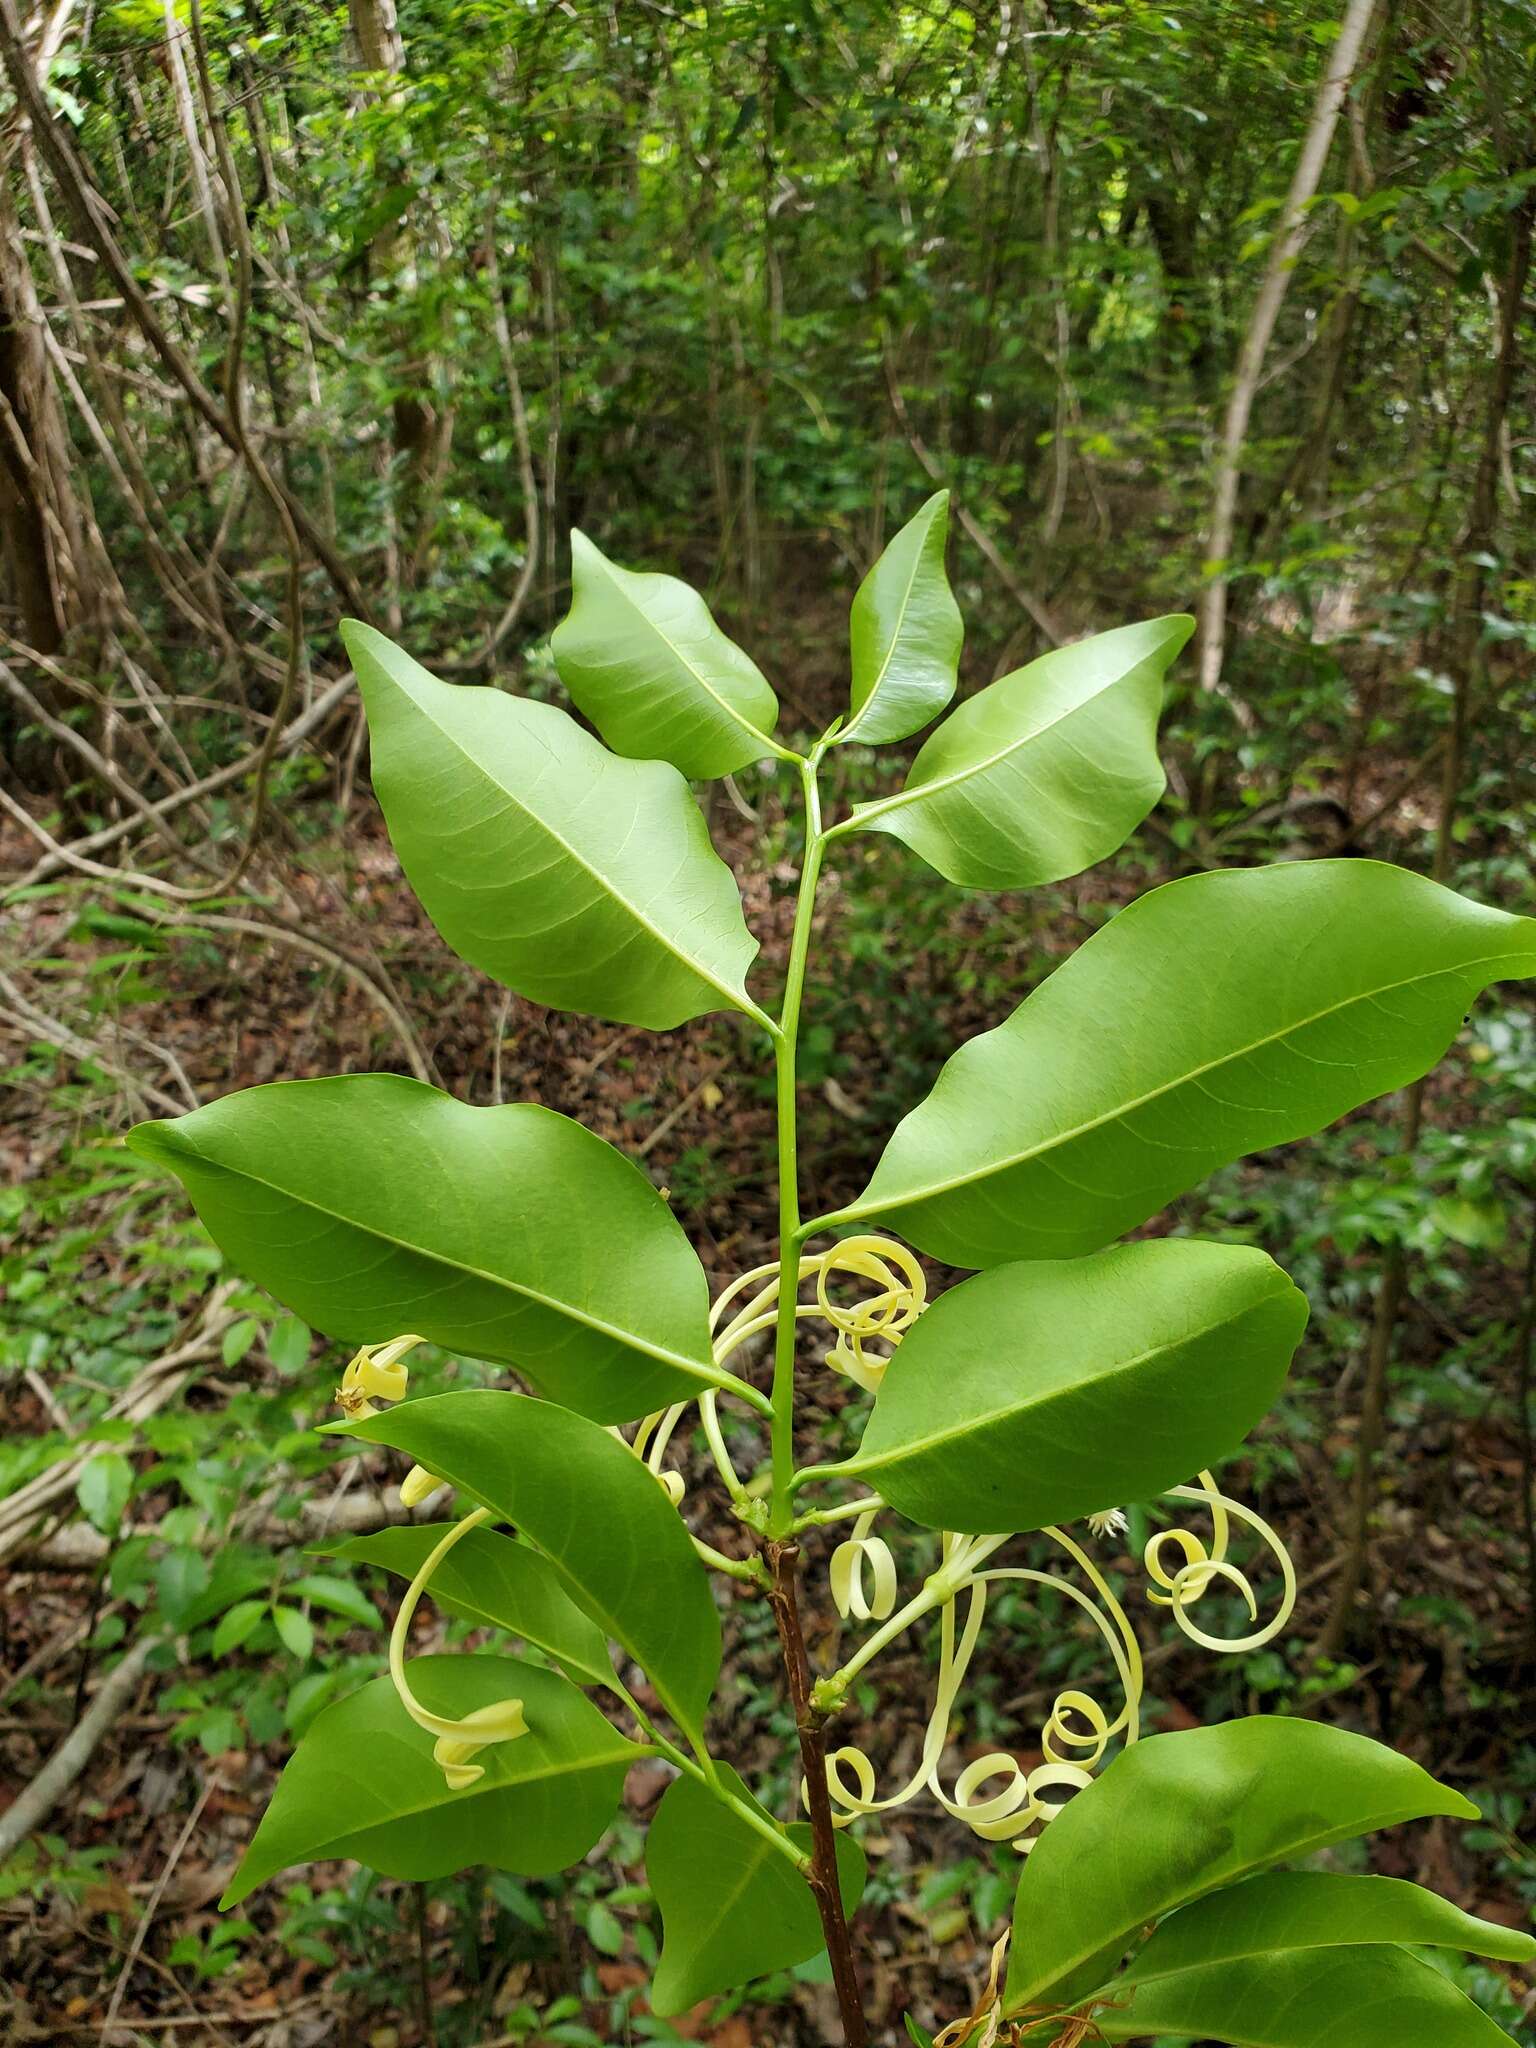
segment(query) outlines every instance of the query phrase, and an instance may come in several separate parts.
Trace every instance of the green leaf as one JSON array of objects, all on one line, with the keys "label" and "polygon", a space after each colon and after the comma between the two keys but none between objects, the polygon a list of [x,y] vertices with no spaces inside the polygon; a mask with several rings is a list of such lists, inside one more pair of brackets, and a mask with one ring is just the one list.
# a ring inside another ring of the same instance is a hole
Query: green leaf
[{"label": "green leaf", "polygon": [[406,1076],[362,1075],[263,1085],[223,1098],[180,1118],[136,1126],[128,1146],[178,1175],[211,1234],[236,1264],[313,1325],[347,1344],[377,1343],[410,1331],[462,1353],[514,1365],[542,1391],[604,1422],[624,1421],[731,1379],[711,1361],[707,1280],[681,1228],[647,1177],[613,1148],[568,1118],[531,1104],[471,1107]]},{"label": "green leaf", "polygon": [[920,749],[901,792],[858,806],[834,834],[872,829],[896,835],[948,880],[967,886],[994,889],[1037,885],[1076,874],[1112,853],[1160,799],[1165,779],[1155,740],[1164,673],[1193,630],[1193,619],[1178,614],[1108,632],[1052,651],[962,703]]},{"label": "green leaf", "polygon": [[625,1945],[625,1934],[623,1925],[609,1907],[598,1900],[588,1910],[585,1922],[587,1936],[600,1953],[616,1957],[622,1953]]},{"label": "green leaf", "polygon": [[[362,1590],[351,1581],[324,1574],[311,1574],[296,1579],[283,1589],[288,1597],[305,1599],[314,1605],[370,1628],[378,1627],[379,1617],[377,1611]],[[407,1529],[398,1532],[409,1536],[416,1531]]]},{"label": "green leaf", "polygon": [[1257,1716],[1222,1725],[1154,1736],[1128,1748],[1052,1820],[1023,1868],[1018,1889],[1005,2005],[1013,2012],[1050,1992],[1057,2003],[1073,2002],[1097,1987],[1144,1925],[1222,1885],[1378,1828],[1437,1814],[1476,1819],[1478,1809],[1405,1758],[1365,1737],[1309,1721]]},{"label": "green leaf", "polygon": [[815,1227],[879,1216],[936,1258],[963,1267],[1090,1252],[1147,1218],[1220,1165],[1316,1131],[1357,1105],[1423,1075],[1447,1047],[1475,994],[1495,980],[1536,973],[1536,921],[1480,906],[1412,873],[1375,862],[1342,859],[1209,873],[1176,881],[1144,895],[1085,943],[998,1028],[970,1040],[944,1067],[931,1095],[900,1124],[859,1200]]},{"label": "green leaf", "polygon": [[278,1870],[323,1858],[348,1857],[389,1877],[438,1878],[474,1864],[531,1876],[563,1869],[584,1855],[608,1826],[618,1806],[626,1769],[646,1751],[620,1735],[576,1688],[558,1674],[506,1656],[425,1657],[405,1665],[415,1697],[432,1712],[455,1718],[507,1698],[522,1698],[529,1733],[478,1752],[485,1775],[467,1790],[452,1793],[432,1755],[435,1739],[410,1720],[387,1676],[325,1709],[307,1728],[220,1906],[233,1907]]},{"label": "green leaf", "polygon": [[[501,1627],[551,1655],[580,1683],[604,1685],[612,1679],[613,1668],[601,1630],[567,1595],[549,1562],[526,1544],[488,1529],[478,1528],[461,1538],[436,1567],[430,1583],[430,1599],[444,1611],[479,1624]],[[332,1554],[352,1561],[375,1565],[407,1579],[413,1579],[450,1524],[393,1527],[339,1544]]]},{"label": "green leaf", "polygon": [[560,676],[575,703],[617,753],[639,759],[668,761],[690,779],[716,778],[783,749],[770,738],[779,713],[774,693],[752,659],[718,628],[700,594],[670,575],[626,570],[609,561],[583,532],[572,530],[572,608],[553,633],[551,645]]},{"label": "green leaf", "polygon": [[706,1573],[681,1521],[655,1478],[624,1444],[590,1421],[552,1404],[507,1392],[471,1390],[422,1399],[356,1422],[328,1426],[327,1432],[393,1446],[488,1506],[544,1552],[571,1598],[641,1665],[679,1727],[698,1737],[720,1666],[720,1625]]},{"label": "green leaf", "polygon": [[131,1493],[134,1474],[130,1461],[121,1453],[108,1450],[94,1454],[82,1469],[76,1482],[76,1496],[82,1510],[96,1529],[109,1537],[116,1533]]},{"label": "green leaf", "polygon": [[179,1634],[198,1626],[201,1619],[200,1604],[210,1585],[209,1567],[199,1552],[189,1547],[178,1547],[170,1550],[157,1562],[155,1574],[159,1608],[169,1626]]},{"label": "green leaf", "polygon": [[272,1618],[278,1637],[291,1654],[301,1662],[306,1662],[311,1658],[314,1648],[314,1629],[308,1618],[297,1609],[277,1605],[272,1608]]},{"label": "green leaf", "polygon": [[954,696],[964,626],[945,574],[945,555],[949,494],[942,490],[931,497],[891,541],[859,587],[850,614],[851,716],[837,739],[875,745],[908,737],[942,711]]},{"label": "green leaf", "polygon": [[1447,1947],[1522,1964],[1536,1955],[1536,1941],[1527,1934],[1475,1917],[1418,1885],[1390,1878],[1305,1871],[1268,1873],[1228,1887],[1182,1909],[1162,1923],[1116,1984],[1139,1983],[1278,1951],[1380,1943]]},{"label": "green leaf", "polygon": [[247,1316],[239,1319],[226,1328],[221,1341],[221,1357],[225,1367],[232,1367],[240,1362],[250,1350],[260,1332],[260,1325],[254,1318]]},{"label": "green leaf", "polygon": [[[652,2010],[664,2018],[684,2011],[701,2000],[811,1959],[823,1950],[824,1938],[813,1893],[795,1865],[736,1812],[692,1778],[679,1777],[666,1791],[650,1828],[646,1849],[646,1873],[663,1919],[663,1946],[651,1993]],[[862,1850],[844,1833],[836,1842],[840,1884],[845,1910],[852,1913],[864,1891],[865,1859]],[[733,1770],[720,1764],[720,1774],[733,1791],[769,1818]],[[781,1831],[805,1854],[810,1850],[809,1826],[799,1823]]]},{"label": "green leaf", "polygon": [[350,622],[342,633],[362,689],[371,735],[374,786],[407,878],[443,937],[464,958],[526,998],[658,1030],[728,1007],[761,1017],[743,983],[758,946],[745,925],[735,880],[715,851],[694,798],[677,770],[657,760],[625,761],[607,751],[562,710],[488,688],[443,684],[372,629]]},{"label": "green leaf", "polygon": [[211,1647],[213,1657],[218,1660],[229,1656],[251,1636],[267,1612],[268,1603],[263,1599],[248,1599],[236,1603],[225,1612],[214,1631]]},{"label": "green leaf", "polygon": [[1125,2009],[1110,2008],[1095,2015],[1103,2039],[1217,2041],[1238,2048],[1388,2048],[1510,2048],[1511,2038],[1433,1966],[1398,1947],[1376,1946],[1321,1953],[1309,1949],[1265,1955],[1191,1971],[1139,1988]]},{"label": "green leaf", "polygon": [[279,1373],[290,1376],[303,1370],[308,1360],[312,1334],[306,1323],[296,1317],[287,1317],[276,1322],[267,1335],[266,1348],[269,1360]]},{"label": "green leaf", "polygon": [[1160,1240],[1119,1246],[1080,1260],[1015,1264],[978,1275],[940,1296],[895,1349],[857,1455],[834,1470],[872,1486],[901,1513],[934,1529],[1026,1531],[1161,1493],[1233,1451],[1276,1398],[1307,1317],[1307,1301],[1271,1259],[1256,1249],[1184,1240]]}]

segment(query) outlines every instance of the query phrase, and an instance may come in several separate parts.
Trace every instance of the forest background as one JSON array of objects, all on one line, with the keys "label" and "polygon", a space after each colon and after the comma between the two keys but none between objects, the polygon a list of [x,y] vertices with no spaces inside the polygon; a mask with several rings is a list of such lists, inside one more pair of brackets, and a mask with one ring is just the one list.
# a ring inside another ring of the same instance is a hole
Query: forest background
[{"label": "forest background", "polygon": [[[812,976],[802,1057],[806,1156],[828,1209],[852,1192],[955,1042],[989,1024],[1141,887],[1202,868],[1357,852],[1397,860],[1507,909],[1532,909],[1532,226],[1536,208],[1536,11],[1524,0],[1143,3],[585,0],[58,0],[33,15],[0,2],[0,1137],[9,1183],[0,1205],[0,2030],[9,2041],[479,2043],[823,2040],[829,1995],[812,1968],[664,2024],[642,2002],[657,1934],[637,1829],[625,1822],[568,1878],[394,1885],[333,1864],[262,1891],[236,1919],[211,1910],[295,1731],[374,1668],[375,1578],[302,1554],[318,1534],[399,1518],[398,1494],[352,1483],[317,1437],[341,1359],[229,1271],[173,1193],[120,1149],[125,1125],[276,1076],[383,1068],[574,1113],[643,1160],[718,1277],[750,1264],[773,1235],[772,1077],[729,1021],[708,1018],[665,1038],[554,1015],[494,989],[451,957],[405,890],[367,786],[365,731],[336,624],[368,616],[444,675],[558,696],[548,637],[567,605],[573,524],[622,562],[686,575],[772,676],[794,731],[819,732],[843,704],[848,599],[886,539],[936,486],[953,492],[951,571],[968,624],[963,691],[1081,633],[1181,608],[1202,618],[1165,716],[1169,796],[1119,856],[1027,901],[953,891],[891,841],[863,840],[823,898],[842,967]],[[1260,1710],[1316,1714],[1393,1742],[1478,1798],[1487,1824],[1455,1839],[1432,1826],[1375,1845],[1375,1864],[1521,1926],[1536,1908],[1536,1554],[1532,1402],[1536,1312],[1536,1016],[1509,988],[1486,1000],[1429,1086],[1224,1175],[1152,1225],[1265,1245],[1308,1289],[1314,1317],[1289,1391],[1237,1476],[1296,1551],[1304,1596],[1281,1642],[1222,1663],[1142,1611],[1158,1727]],[[879,2014],[964,2012],[1011,1893],[1011,1865],[919,1805],[891,1820],[864,1914]],[[961,1716],[962,1753],[997,1744],[1094,1658],[1090,1630],[1052,1602],[1002,1604]],[[708,798],[771,968],[785,947],[797,853],[784,772],[764,763]],[[790,1793],[772,1642],[732,1630],[736,1760],[770,1797]],[[925,1677],[919,1641],[860,1704],[873,1750],[910,1756]],[[1526,2044],[1532,1994],[1487,1967],[1460,1978]],[[841,799],[891,787],[899,760],[841,749]],[[815,1420],[829,1443],[847,1428],[831,1391]]]}]

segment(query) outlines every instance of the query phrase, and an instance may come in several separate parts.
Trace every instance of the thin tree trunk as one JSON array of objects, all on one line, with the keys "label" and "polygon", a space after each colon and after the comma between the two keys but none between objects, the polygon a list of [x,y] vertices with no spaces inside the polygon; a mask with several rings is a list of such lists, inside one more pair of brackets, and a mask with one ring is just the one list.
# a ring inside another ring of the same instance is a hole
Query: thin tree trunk
[{"label": "thin tree trunk", "polygon": [[0,535],[9,581],[28,645],[47,656],[57,652],[76,616],[80,593],[82,536],[70,481],[70,454],[45,343],[43,318],[9,196],[0,200]]},{"label": "thin tree trunk", "polygon": [[1204,553],[1209,581],[1201,601],[1200,684],[1208,692],[1220,687],[1225,652],[1228,561],[1232,551],[1239,481],[1248,426],[1270,340],[1309,226],[1307,209],[1318,188],[1341,112],[1378,0],[1350,0],[1315,100],[1309,124],[1239,355],[1224,421]]}]

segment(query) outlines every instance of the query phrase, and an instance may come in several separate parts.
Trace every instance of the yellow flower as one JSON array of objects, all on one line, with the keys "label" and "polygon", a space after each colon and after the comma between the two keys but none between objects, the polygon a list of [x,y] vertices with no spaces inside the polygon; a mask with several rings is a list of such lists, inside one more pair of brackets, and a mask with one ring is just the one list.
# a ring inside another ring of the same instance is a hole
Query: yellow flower
[{"label": "yellow flower", "polygon": [[413,1466],[400,1485],[401,1504],[408,1509],[414,1509],[425,1501],[444,1484],[440,1477],[419,1464]]},{"label": "yellow flower", "polygon": [[462,1537],[489,1517],[490,1509],[480,1508],[455,1525],[431,1551],[408,1588],[392,1630],[389,1649],[389,1671],[404,1710],[419,1727],[437,1737],[432,1756],[444,1773],[450,1791],[465,1790],[484,1776],[484,1767],[473,1760],[481,1749],[515,1739],[528,1732],[521,1698],[491,1703],[459,1718],[440,1716],[423,1707],[410,1688],[405,1669],[405,1646],[415,1609],[439,1563]]},{"label": "yellow flower", "polygon": [[397,1337],[385,1343],[361,1347],[349,1362],[334,1396],[349,1421],[375,1414],[375,1401],[396,1402],[404,1397],[408,1381],[408,1368],[401,1362],[408,1351],[426,1340],[419,1335],[410,1334]]}]

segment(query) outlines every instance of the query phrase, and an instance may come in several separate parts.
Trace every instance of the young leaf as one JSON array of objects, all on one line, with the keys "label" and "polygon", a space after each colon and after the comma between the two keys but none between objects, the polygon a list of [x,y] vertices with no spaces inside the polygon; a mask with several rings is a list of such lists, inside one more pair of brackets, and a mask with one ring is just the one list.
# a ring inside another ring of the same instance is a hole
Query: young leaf
[{"label": "young leaf", "polygon": [[1052,651],[962,703],[920,749],[901,792],[858,806],[834,834],[871,829],[899,837],[947,879],[966,886],[994,889],[1037,885],[1076,874],[1112,853],[1159,800],[1165,781],[1155,741],[1164,673],[1193,630],[1193,619],[1176,615],[1113,630]]},{"label": "young leaf", "polygon": [[1477,1819],[1477,1809],[1406,1758],[1362,1736],[1308,1721],[1257,1715],[1230,1723],[1151,1737],[1127,1749],[1051,1821],[1021,1872],[1005,2004],[1013,2012],[1051,1993],[1056,2003],[1075,2002],[1105,1982],[1120,1954],[1147,1923],[1227,1883],[1377,1828],[1436,1814]]},{"label": "young leaf", "polygon": [[1025,1530],[1071,1520],[1116,1503],[1147,1499],[1229,1454],[1274,1401],[1307,1318],[1306,1300],[1268,1256],[1253,1249],[1183,1239],[1121,1245],[1084,1259],[1015,1264],[978,1275],[942,1295],[904,1338],[887,1369],[858,1454],[834,1470],[874,1487],[901,1513],[930,1527],[968,1531]]},{"label": "young leaf", "polygon": [[104,1535],[115,1535],[131,1493],[134,1475],[132,1465],[121,1452],[107,1450],[95,1453],[83,1467],[76,1482],[76,1497],[83,1511],[94,1527]]},{"label": "young leaf", "polygon": [[1133,1227],[1221,1164],[1314,1132],[1357,1105],[1422,1075],[1446,1049],[1474,995],[1495,980],[1536,973],[1536,921],[1480,906],[1408,871],[1372,862],[1341,859],[1201,874],[1150,891],[1093,936],[998,1028],[971,1040],[947,1062],[930,1096],[900,1123],[862,1196],[824,1225],[880,1217],[932,1256],[961,1267],[1085,1253]]},{"label": "young leaf", "polygon": [[375,1343],[409,1331],[473,1356],[514,1365],[545,1393],[605,1423],[628,1420],[725,1378],[711,1362],[705,1275],[682,1230],[648,1179],[617,1151],[570,1119],[531,1104],[471,1107],[405,1076],[359,1075],[260,1086],[225,1097],[177,1119],[140,1124],[128,1134],[128,1146],[178,1175],[210,1232],[235,1264],[314,1326],[346,1343]]},{"label": "young leaf", "polygon": [[[567,1595],[549,1562],[526,1544],[485,1528],[477,1528],[461,1538],[434,1569],[429,1598],[442,1610],[473,1622],[501,1628],[548,1653],[579,1683],[603,1685],[613,1677],[613,1667],[601,1630]],[[392,1527],[338,1544],[327,1554],[380,1567],[408,1580],[414,1577],[450,1525],[426,1524]]]},{"label": "young leaf", "polygon": [[[704,1998],[739,1987],[755,1978],[805,1962],[823,1949],[823,1933],[813,1894],[794,1866],[742,1818],[692,1778],[679,1778],[668,1788],[658,1808],[647,1839],[645,1872],[663,1918],[663,1946],[650,1997],[651,2008],[662,2018],[680,2013]],[[844,1833],[835,1844],[844,1909],[851,1914],[863,1893],[865,1874],[864,1852]],[[805,1853],[811,1848],[809,1826],[799,1823],[781,1831]],[[744,1800],[752,1797],[735,1772],[720,1764],[720,1774]]]},{"label": "young leaf", "polygon": [[878,744],[909,737],[944,709],[954,695],[964,626],[945,574],[945,553],[949,493],[941,491],[932,495],[893,539],[860,585],[850,613],[851,717],[838,735],[839,743]]},{"label": "young leaf", "polygon": [[273,1623],[280,1640],[291,1655],[301,1662],[306,1662],[312,1657],[314,1648],[314,1629],[307,1617],[298,1609],[275,1604],[271,1611]]},{"label": "young leaf", "polygon": [[628,1766],[646,1751],[619,1734],[578,1690],[558,1674],[506,1656],[455,1655],[413,1660],[405,1668],[416,1698],[432,1712],[455,1718],[508,1698],[522,1698],[528,1733],[479,1752],[485,1775],[468,1790],[452,1792],[432,1754],[435,1739],[409,1719],[388,1676],[326,1708],[308,1727],[220,1905],[231,1908],[278,1870],[323,1858],[348,1857],[388,1876],[421,1879],[440,1877],[474,1864],[531,1876],[565,1868],[585,1855],[614,1817]]},{"label": "young leaf", "polygon": [[[309,1574],[290,1582],[283,1590],[287,1597],[309,1600],[310,1604],[370,1628],[377,1628],[379,1621],[377,1610],[362,1589],[351,1581],[324,1574]],[[401,1530],[401,1534],[414,1534],[414,1530]]]},{"label": "young leaf", "polygon": [[721,1663],[720,1624],[707,1577],[685,1528],[656,1479],[623,1443],[595,1424],[561,1407],[507,1392],[475,1389],[417,1400],[356,1422],[328,1426],[328,1432],[391,1445],[488,1506],[544,1551],[570,1597],[640,1664],[679,1727],[697,1737]]},{"label": "young leaf", "polygon": [[238,1602],[226,1611],[217,1624],[212,1637],[211,1654],[217,1661],[227,1657],[250,1637],[268,1611],[268,1602],[263,1599],[249,1599]]},{"label": "young leaf", "polygon": [[1162,1923],[1117,1982],[1117,1988],[1275,1952],[1381,1943],[1446,1947],[1523,1964],[1536,1955],[1536,1942],[1528,1934],[1472,1916],[1431,1892],[1403,1880],[1317,1871],[1270,1872],[1226,1888],[1183,1908]]},{"label": "young leaf", "polygon": [[617,753],[641,759],[668,761],[693,780],[726,775],[781,749],[771,737],[779,712],[774,693],[750,657],[718,628],[700,594],[670,575],[624,570],[608,560],[583,533],[572,532],[573,605],[550,641],[559,672],[573,700]]},{"label": "young leaf", "polygon": [[442,683],[373,629],[349,621],[342,634],[361,686],[371,734],[374,786],[405,874],[439,931],[462,957],[532,1001],[660,1030],[724,1007],[762,1016],[744,989],[744,976],[756,952],[730,871],[715,853],[698,807],[677,770],[658,760],[626,761],[607,751],[562,710],[488,688]]},{"label": "young leaf", "polygon": [[1372,1946],[1321,1953],[1310,1949],[1261,1955],[1190,1971],[1139,1987],[1124,2007],[1111,2006],[1095,2016],[1103,2039],[1218,2042],[1237,2048],[1386,2048],[1511,2048],[1511,2038],[1431,1964],[1396,1946]]}]

